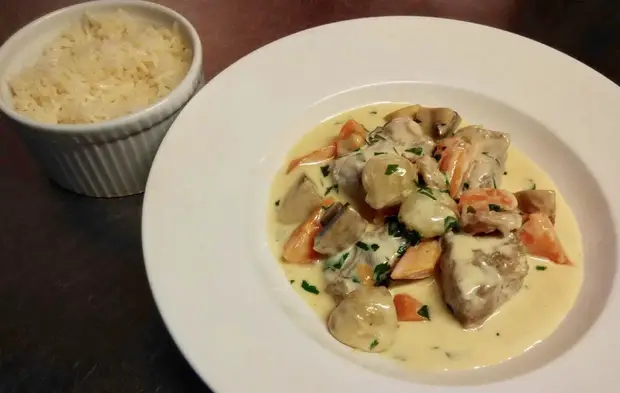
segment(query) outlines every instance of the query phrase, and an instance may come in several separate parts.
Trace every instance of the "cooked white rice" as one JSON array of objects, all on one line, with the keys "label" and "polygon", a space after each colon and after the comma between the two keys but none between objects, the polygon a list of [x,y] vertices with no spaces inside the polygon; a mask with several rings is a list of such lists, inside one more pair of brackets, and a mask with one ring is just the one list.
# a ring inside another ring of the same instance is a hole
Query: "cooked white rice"
[{"label": "cooked white rice", "polygon": [[80,22],[72,26],[46,47],[35,65],[24,69],[9,81],[15,110],[39,122],[61,124],[95,123],[126,115],[151,105],[167,95],[186,75],[193,55],[174,24],[171,28],[157,26],[121,10],[84,15]]}]

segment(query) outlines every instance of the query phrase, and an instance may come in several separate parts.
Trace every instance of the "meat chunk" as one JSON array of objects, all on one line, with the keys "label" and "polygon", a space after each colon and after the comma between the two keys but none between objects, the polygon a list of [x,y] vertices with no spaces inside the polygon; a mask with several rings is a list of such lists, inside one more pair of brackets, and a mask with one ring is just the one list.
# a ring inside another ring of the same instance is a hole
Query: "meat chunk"
[{"label": "meat chunk", "polygon": [[459,322],[466,328],[477,328],[500,307],[519,291],[528,272],[529,268],[525,251],[523,245],[514,233],[504,237],[476,237],[465,234],[447,234],[444,239],[444,251],[440,263],[441,272],[440,279],[444,300],[451,309]]},{"label": "meat chunk", "polygon": [[449,186],[448,178],[440,171],[438,162],[435,159],[428,155],[423,155],[413,158],[413,162],[417,165],[419,172],[422,176],[427,186],[441,190],[447,190]]},{"label": "meat chunk", "polygon": [[281,201],[277,214],[278,220],[285,224],[293,224],[298,223],[306,219],[315,209],[321,205],[322,198],[318,193],[315,185],[307,176],[301,175],[291,187]]},{"label": "meat chunk", "polygon": [[327,255],[334,255],[350,247],[358,241],[365,231],[367,223],[365,219],[360,216],[360,214],[349,205],[345,205],[338,210],[335,214],[333,212],[333,218],[325,224],[323,229],[318,234],[315,238],[314,245],[314,250],[319,253]]},{"label": "meat chunk", "polygon": [[457,222],[457,206],[453,199],[446,193],[433,188],[423,187],[418,187],[416,191],[412,192],[404,201],[400,208],[398,216],[399,220],[410,230],[416,230],[423,238],[430,238],[442,235],[448,230],[450,222]]},{"label": "meat chunk", "polygon": [[393,344],[398,326],[396,311],[390,292],[385,287],[361,287],[351,293],[333,310],[328,319],[328,329],[332,336],[342,343],[353,348],[368,352],[381,352],[390,348]]},{"label": "meat chunk", "polygon": [[394,119],[403,117],[412,119],[419,124],[425,135],[435,139],[444,137],[449,135],[457,129],[461,122],[461,118],[457,112],[449,108],[435,108],[425,107],[418,105],[412,105],[398,110],[389,114],[385,118],[386,122]]},{"label": "meat chunk", "polygon": [[367,204],[375,209],[379,209],[400,204],[412,191],[414,187],[414,182],[417,178],[417,168],[410,161],[403,157],[395,155],[389,155],[380,155],[370,158],[364,167],[362,173],[362,182],[366,195],[365,199]]},{"label": "meat chunk", "polygon": [[381,136],[393,144],[397,151],[407,157],[423,154],[431,154],[435,146],[434,140],[425,134],[419,124],[409,118],[401,117],[394,119],[387,123],[383,129],[378,129],[372,135],[376,137]]},{"label": "meat chunk", "polygon": [[556,198],[555,191],[551,190],[525,190],[515,193],[515,196],[518,202],[518,206],[521,211],[527,215],[535,213],[541,213],[549,217],[552,223],[555,223],[556,203]]}]

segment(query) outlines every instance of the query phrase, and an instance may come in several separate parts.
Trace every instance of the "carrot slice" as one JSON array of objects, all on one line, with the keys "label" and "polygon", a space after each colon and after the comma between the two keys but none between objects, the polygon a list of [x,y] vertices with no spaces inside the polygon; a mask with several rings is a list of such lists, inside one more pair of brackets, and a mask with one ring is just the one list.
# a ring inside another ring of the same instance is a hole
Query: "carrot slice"
[{"label": "carrot slice", "polygon": [[421,302],[411,296],[407,294],[396,294],[393,300],[395,307],[398,321],[425,321],[425,318],[418,314],[419,309],[423,306]]},{"label": "carrot slice", "polygon": [[296,158],[291,161],[287,169],[287,174],[299,166],[304,165],[308,165],[317,164],[326,161],[335,157],[336,153],[336,144],[332,143],[301,157]]},{"label": "carrot slice", "polygon": [[531,213],[528,218],[521,228],[519,235],[521,240],[527,249],[529,253],[535,256],[546,258],[557,264],[568,265],[572,265],[572,263],[566,254],[558,238],[554,227],[549,217],[541,213]]},{"label": "carrot slice", "polygon": [[342,127],[336,141],[336,156],[344,155],[354,151],[360,148],[366,144],[366,139],[367,131],[363,126],[354,120],[350,119]]},{"label": "carrot slice", "polygon": [[440,170],[447,175],[450,181],[450,188],[449,186],[450,195],[454,198],[458,198],[464,185],[465,177],[474,158],[474,146],[463,138],[457,137],[445,138],[438,146],[438,151],[442,152],[439,164]]},{"label": "carrot slice", "polygon": [[321,207],[315,209],[311,215],[295,229],[283,247],[283,252],[282,257],[286,262],[304,264],[316,262],[322,255],[313,250],[314,240],[319,231],[322,229],[320,222],[327,208],[336,201],[332,198],[325,198],[322,202]]},{"label": "carrot slice", "polygon": [[486,211],[490,209],[488,205],[496,205],[503,210],[515,210],[519,204],[513,193],[505,190],[492,188],[479,188],[477,189],[472,189],[464,191],[461,195],[458,205],[459,211],[468,206],[471,206],[475,208],[484,208]]}]

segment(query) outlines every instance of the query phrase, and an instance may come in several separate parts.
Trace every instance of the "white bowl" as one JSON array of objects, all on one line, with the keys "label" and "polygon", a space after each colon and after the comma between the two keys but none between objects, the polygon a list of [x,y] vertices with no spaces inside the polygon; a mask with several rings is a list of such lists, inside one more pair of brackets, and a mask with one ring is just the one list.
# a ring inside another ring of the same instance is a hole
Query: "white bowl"
[{"label": "white bowl", "polygon": [[[171,9],[149,2],[130,0],[103,0],[84,3],[61,9],[37,19],[20,30],[7,40],[0,49],[0,110],[16,121],[18,134],[47,175],[62,187],[84,195],[100,197],[115,197],[136,194],[144,191],[148,174],[157,149],[173,121],[184,105],[204,83],[202,60],[202,48],[198,34],[187,19]],[[71,24],[79,20],[86,11],[114,10],[119,8],[151,20],[158,24],[177,22],[180,31],[193,50],[193,58],[188,73],[178,86],[167,96],[152,106],[129,115],[98,123],[77,125],[39,123],[18,113],[13,109],[11,92],[7,83],[8,78],[36,61],[43,47]]]}]

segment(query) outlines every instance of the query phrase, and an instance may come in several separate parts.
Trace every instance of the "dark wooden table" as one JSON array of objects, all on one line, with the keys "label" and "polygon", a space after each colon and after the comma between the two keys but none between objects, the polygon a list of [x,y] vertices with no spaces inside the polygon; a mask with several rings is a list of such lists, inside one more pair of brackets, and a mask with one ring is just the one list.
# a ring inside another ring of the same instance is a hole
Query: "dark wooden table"
[{"label": "dark wooden table", "polygon": [[[61,190],[43,177],[4,118],[0,117],[0,392],[98,392],[209,392],[207,388],[186,363],[168,334],[152,299],[143,265],[140,240],[141,196],[107,200],[86,198]],[[620,3],[613,0],[433,0],[164,0],[165,4],[184,14],[198,28],[204,47],[206,77],[210,78],[247,53],[274,40],[306,28],[345,19],[384,15],[428,15],[466,20],[498,27],[530,37],[570,54],[601,72],[617,83],[620,79]],[[24,24],[50,11],[77,2],[70,0],[0,0],[0,43]]]}]

